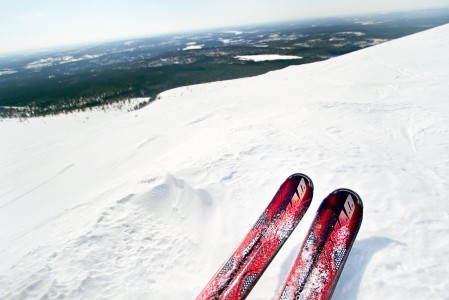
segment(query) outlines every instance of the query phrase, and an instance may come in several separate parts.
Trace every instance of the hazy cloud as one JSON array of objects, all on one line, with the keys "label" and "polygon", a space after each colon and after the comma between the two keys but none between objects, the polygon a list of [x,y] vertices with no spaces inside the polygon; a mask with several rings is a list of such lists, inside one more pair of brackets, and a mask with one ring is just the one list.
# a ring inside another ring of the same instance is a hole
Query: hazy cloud
[{"label": "hazy cloud", "polygon": [[43,13],[42,13],[38,11],[34,11],[32,12],[28,12],[21,14],[13,16],[18,20],[28,20],[33,19],[40,18],[44,16]]},{"label": "hazy cloud", "polygon": [[330,0],[317,0],[313,1],[303,0],[226,0],[175,0],[169,1],[147,0],[85,0],[67,1],[45,0],[21,0],[19,1],[3,1],[0,11],[0,53],[69,44],[146,36],[165,33],[211,28],[318,17],[398,10],[407,10],[440,6],[449,6],[449,0],[373,0],[369,1],[351,0],[340,1]]}]

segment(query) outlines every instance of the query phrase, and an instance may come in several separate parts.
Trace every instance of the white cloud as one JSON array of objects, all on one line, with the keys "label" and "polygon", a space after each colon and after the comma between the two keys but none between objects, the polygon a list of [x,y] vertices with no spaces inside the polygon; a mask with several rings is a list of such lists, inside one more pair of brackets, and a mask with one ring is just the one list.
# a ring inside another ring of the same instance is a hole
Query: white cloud
[{"label": "white cloud", "polygon": [[22,14],[16,15],[14,17],[19,20],[28,20],[38,18],[40,18],[44,16],[43,13],[42,13],[38,11],[34,11],[32,12],[27,12]]}]

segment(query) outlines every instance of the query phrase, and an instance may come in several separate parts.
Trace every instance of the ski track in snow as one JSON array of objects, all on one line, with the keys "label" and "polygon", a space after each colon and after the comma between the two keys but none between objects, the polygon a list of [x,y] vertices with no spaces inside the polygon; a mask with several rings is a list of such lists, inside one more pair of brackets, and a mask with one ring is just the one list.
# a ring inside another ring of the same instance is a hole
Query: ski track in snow
[{"label": "ski track in snow", "polygon": [[53,176],[30,190],[21,195],[6,203],[0,206],[0,209],[14,202],[27,195],[44,186],[49,183],[56,178],[62,174],[74,165],[75,164],[71,164],[63,169]]},{"label": "ski track in snow", "polygon": [[180,88],[163,93],[160,100],[136,112],[93,112],[27,120],[2,120],[0,126],[0,299],[193,299],[234,249],[269,202],[284,179],[296,171],[308,174],[314,182],[315,195],[308,212],[250,294],[248,299],[268,299],[275,296],[294,259],[321,200],[334,189],[343,187],[355,190],[364,200],[364,220],[332,299],[447,299],[449,284],[444,278],[449,274],[449,226],[449,140],[449,103],[446,98],[449,93],[449,29],[447,25],[322,62],[293,67],[256,77]]}]

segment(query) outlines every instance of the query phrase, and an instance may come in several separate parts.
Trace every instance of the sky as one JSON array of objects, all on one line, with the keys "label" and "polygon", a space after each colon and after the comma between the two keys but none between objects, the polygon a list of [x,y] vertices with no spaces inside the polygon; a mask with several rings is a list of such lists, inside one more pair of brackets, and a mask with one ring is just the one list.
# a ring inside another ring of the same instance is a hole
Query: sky
[{"label": "sky", "polygon": [[141,37],[165,33],[182,32],[192,30],[240,25],[338,15],[344,15],[371,12],[378,12],[449,6],[449,0],[346,0],[214,0],[99,0],[0,0],[0,53],[6,53],[64,45],[111,40],[132,37]]}]

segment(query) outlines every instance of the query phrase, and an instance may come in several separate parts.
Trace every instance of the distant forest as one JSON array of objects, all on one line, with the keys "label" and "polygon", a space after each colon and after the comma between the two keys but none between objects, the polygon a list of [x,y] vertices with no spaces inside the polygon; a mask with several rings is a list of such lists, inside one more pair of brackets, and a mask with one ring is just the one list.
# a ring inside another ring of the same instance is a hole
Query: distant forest
[{"label": "distant forest", "polygon": [[[136,109],[151,102],[163,91],[182,86],[253,76],[295,65],[319,61],[334,57],[443,24],[449,23],[449,10],[444,11],[420,12],[402,14],[386,14],[353,18],[335,18],[305,21],[292,24],[279,24],[239,29],[239,34],[227,31],[203,32],[144,39],[128,42],[121,41],[93,46],[87,49],[71,50],[9,58],[0,58],[0,117],[29,117],[63,113],[79,110],[84,110],[139,97],[147,97],[148,101],[141,103]],[[256,62],[238,60],[236,56],[262,54],[295,55],[303,59],[266,61]],[[200,45],[192,50],[186,50],[186,45]],[[79,58],[61,62],[61,58]],[[59,63],[48,64],[52,60]],[[40,61],[47,64],[39,66]]]}]

